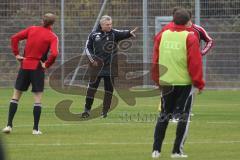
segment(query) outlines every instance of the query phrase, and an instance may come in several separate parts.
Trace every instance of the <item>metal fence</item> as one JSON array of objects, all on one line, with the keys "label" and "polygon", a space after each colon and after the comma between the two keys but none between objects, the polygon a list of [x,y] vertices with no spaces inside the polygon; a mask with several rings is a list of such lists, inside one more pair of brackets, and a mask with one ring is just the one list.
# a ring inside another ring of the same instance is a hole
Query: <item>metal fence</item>
[{"label": "metal fence", "polygon": [[[102,14],[112,15],[114,28],[121,29],[133,29],[136,25],[140,27],[136,38],[132,40],[132,47],[127,50],[120,50],[119,53],[124,53],[127,57],[127,61],[128,65],[124,65],[125,61],[120,59],[119,65],[128,69],[133,69],[130,67],[135,67],[140,70],[145,70],[149,73],[149,65],[141,65],[144,63],[150,63],[151,59],[153,43],[156,27],[155,20],[157,16],[171,16],[173,7],[184,7],[191,10],[194,13],[200,13],[199,17],[194,15],[193,19],[207,30],[209,34],[214,40],[214,46],[210,54],[204,58],[205,72],[205,77],[208,88],[221,88],[240,89],[240,62],[240,55],[239,51],[240,47],[240,0],[234,0],[178,0],[108,0]],[[1,25],[0,30],[0,87],[11,87],[14,83],[19,65],[12,54],[10,46],[10,36],[20,30],[31,25],[39,25],[43,14],[47,12],[52,12],[58,15],[57,23],[55,24],[54,29],[60,40],[60,55],[55,65],[47,72],[48,74],[65,62],[74,57],[81,55],[83,52],[86,40],[93,27],[103,5],[105,0],[0,0],[0,21]],[[130,83],[144,85],[150,85],[153,83],[148,74],[137,80],[125,80],[121,77],[126,75],[120,73],[123,68],[119,67],[119,73],[120,80],[116,83],[123,86]],[[70,73],[62,72],[66,84],[73,80],[74,71]],[[80,68],[74,78],[73,84],[79,84],[81,76],[84,71]],[[138,63],[138,65],[132,65],[129,63]],[[198,11],[198,1],[200,7]],[[21,47],[23,51],[23,43]]]}]

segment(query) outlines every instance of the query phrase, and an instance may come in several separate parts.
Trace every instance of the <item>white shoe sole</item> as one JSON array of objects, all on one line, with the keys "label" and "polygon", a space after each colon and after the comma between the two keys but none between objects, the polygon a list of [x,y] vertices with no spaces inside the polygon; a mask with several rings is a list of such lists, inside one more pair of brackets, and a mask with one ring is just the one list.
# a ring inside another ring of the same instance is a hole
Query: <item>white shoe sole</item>
[{"label": "white shoe sole", "polygon": [[3,130],[2,128],[2,132],[6,134],[10,134],[12,132],[12,128],[7,126],[7,128],[6,126]]},{"label": "white shoe sole", "polygon": [[174,154],[173,155],[172,153],[171,158],[188,158],[188,156],[186,155]]}]

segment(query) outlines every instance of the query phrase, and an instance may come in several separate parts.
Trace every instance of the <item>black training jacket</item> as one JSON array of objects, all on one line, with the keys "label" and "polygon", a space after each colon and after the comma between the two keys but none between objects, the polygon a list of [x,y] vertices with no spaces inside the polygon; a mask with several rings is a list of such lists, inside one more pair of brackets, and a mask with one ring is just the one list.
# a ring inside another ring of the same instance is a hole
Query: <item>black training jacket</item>
[{"label": "black training jacket", "polygon": [[95,31],[91,32],[86,43],[86,47],[85,51],[90,62],[93,62],[94,60],[99,62],[103,62],[103,66],[99,72],[98,76],[117,76],[117,66],[118,61],[117,60],[118,42],[122,40],[126,39],[132,36],[130,33],[130,30],[121,30],[113,29],[109,32],[104,32],[102,31],[100,25]]}]

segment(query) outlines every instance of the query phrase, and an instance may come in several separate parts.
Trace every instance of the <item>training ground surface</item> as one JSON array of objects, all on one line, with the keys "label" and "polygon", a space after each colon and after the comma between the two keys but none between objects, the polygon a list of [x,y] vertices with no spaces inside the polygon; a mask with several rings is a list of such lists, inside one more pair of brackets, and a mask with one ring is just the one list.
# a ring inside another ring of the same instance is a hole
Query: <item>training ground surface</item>
[{"label": "training ground surface", "polygon": [[[33,121],[32,110],[32,106],[33,102],[31,92],[27,92],[23,97],[14,120],[14,125],[13,132],[9,135],[2,135],[5,149],[9,160],[147,160],[152,159],[151,154],[155,121],[155,115],[159,114],[157,110],[159,101],[159,97],[143,98],[137,98],[137,104],[134,106],[129,106],[119,99],[118,107],[110,113],[106,119],[98,118],[88,121],[66,122],[57,118],[55,114],[55,106],[60,100],[69,99],[74,100],[73,106],[70,110],[75,113],[79,113],[83,110],[84,100],[84,96],[74,96],[61,94],[46,88],[43,100],[43,109],[40,124],[40,128],[43,133],[41,136],[35,136],[31,134]],[[240,91],[206,91],[201,95],[196,96],[193,111],[194,115],[191,120],[189,134],[185,146],[185,153],[189,156],[188,160],[238,160],[240,156],[240,99]],[[0,89],[0,125],[2,129],[6,125],[6,121],[9,101],[12,93],[12,89]],[[165,141],[160,159],[164,160],[171,159],[170,155],[175,133],[176,124],[170,123],[166,135]],[[102,101],[96,100],[94,105]]]}]

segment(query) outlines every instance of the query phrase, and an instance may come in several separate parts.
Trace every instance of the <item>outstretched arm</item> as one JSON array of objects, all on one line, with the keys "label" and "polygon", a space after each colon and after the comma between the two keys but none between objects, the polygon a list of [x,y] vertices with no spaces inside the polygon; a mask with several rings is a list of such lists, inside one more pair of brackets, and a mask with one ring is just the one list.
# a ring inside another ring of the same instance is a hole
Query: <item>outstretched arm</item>
[{"label": "outstretched arm", "polygon": [[132,30],[119,30],[113,29],[113,31],[115,35],[115,39],[116,41],[120,41],[131,37],[136,37],[135,33],[138,29],[138,27],[136,27]]}]

